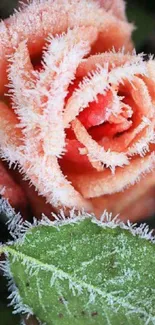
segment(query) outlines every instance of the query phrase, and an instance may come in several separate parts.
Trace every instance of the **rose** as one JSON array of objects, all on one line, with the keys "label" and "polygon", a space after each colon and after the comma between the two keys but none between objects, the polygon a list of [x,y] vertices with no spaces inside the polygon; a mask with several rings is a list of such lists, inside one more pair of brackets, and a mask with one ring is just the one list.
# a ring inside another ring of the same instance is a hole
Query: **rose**
[{"label": "rose", "polygon": [[[60,33],[67,30],[67,28],[76,25],[94,26],[93,30],[89,29],[97,36],[92,43],[91,52],[107,49],[113,46],[117,49],[123,45],[128,49],[132,48],[130,37],[133,26],[126,21],[124,2],[120,0],[104,2],[101,1],[100,5],[94,1],[78,1],[76,4],[75,1],[60,1],[45,1],[41,4],[36,1],[28,7],[24,6],[22,12],[16,14],[11,18],[0,23],[0,69],[1,73],[0,84],[0,93],[2,96],[1,100],[4,100],[3,94],[8,89],[4,87],[7,83],[7,77],[8,55],[12,53],[18,45],[23,39],[27,39],[29,51],[31,58],[35,60],[35,56],[40,56],[42,48],[46,41],[46,37],[50,34]],[[6,192],[5,190],[6,195],[13,206],[17,206],[16,186],[13,180],[12,181],[15,190],[10,193],[9,184],[7,189],[6,181],[2,179],[1,182],[1,188],[5,184]],[[32,196],[31,190],[27,190],[28,197]],[[55,22],[61,20],[61,24]],[[21,190],[22,196],[24,196],[23,191]],[[26,200],[26,197],[24,198],[20,201]],[[104,39],[104,43],[100,42]],[[4,99],[8,102],[7,98]],[[32,197],[30,201],[32,202]],[[6,113],[8,115],[7,110]]]},{"label": "rose", "polygon": [[[144,62],[141,57],[131,56],[127,56],[120,54],[107,53],[100,55],[91,57],[79,66],[77,71],[76,76],[81,78],[95,69],[96,63],[104,67],[107,62],[109,66],[106,76],[102,77],[106,91],[103,97],[98,97],[98,104],[90,103],[88,107],[80,113],[77,120],[71,123],[77,138],[86,148],[81,150],[81,155],[87,153],[91,162],[98,171],[88,170],[88,164],[84,172],[84,160],[81,172],[73,170],[71,173],[71,165],[68,169],[64,168],[69,174],[69,178],[74,186],[84,197],[88,199],[96,197],[121,191],[122,189],[135,182],[139,176],[154,167],[154,143],[155,139],[154,128],[155,117],[154,106],[154,84],[155,80],[153,72],[155,64],[154,61]],[[74,93],[69,100],[65,109],[65,116],[72,120],[72,114],[74,106],[79,101],[80,91]],[[93,84],[92,79],[97,77],[99,82],[101,82],[100,76],[103,72],[102,68],[98,74],[94,76],[88,81],[89,89],[97,87],[97,81]],[[81,87],[81,93],[83,98],[88,92],[88,86]],[[80,164],[79,158],[75,157],[74,163]],[[111,173],[110,169],[105,167],[115,168],[115,172]],[[101,126],[96,127],[100,122],[101,118]],[[73,161],[74,156],[68,158]],[[104,107],[104,99],[107,108]],[[102,150],[97,144],[101,144]],[[110,149],[111,153],[106,150]],[[105,80],[108,80],[107,85]],[[108,113],[108,118],[105,117]],[[121,118],[126,119],[121,121]],[[121,159],[125,160],[122,163]],[[105,165],[100,165],[100,162]],[[101,110],[101,103],[103,112]]]},{"label": "rose", "polygon": [[[116,49],[125,44],[127,49],[132,47],[130,39],[132,25],[128,24],[126,20],[123,1],[117,1],[101,2],[102,10],[95,1],[78,1],[75,5],[75,1],[55,1],[54,5],[52,1],[44,1],[44,3],[34,2],[29,7],[24,7],[22,12],[14,15],[13,17],[5,21],[0,23],[0,36],[1,40],[0,49],[0,66],[1,70],[0,91],[1,95],[3,95],[3,90],[6,83],[7,75],[8,54],[11,54],[21,41],[26,38],[28,41],[29,52],[34,59],[37,54],[39,56],[43,46],[45,43],[46,36],[50,34],[60,33],[67,30],[67,28],[76,25],[94,26],[94,29],[90,29],[96,36],[92,42],[91,52],[98,50],[100,46],[102,46],[101,50],[107,49],[114,45]],[[9,117],[8,110],[3,102],[1,102],[1,128],[7,127],[9,121],[3,119],[3,113]],[[15,191],[11,190],[11,198],[10,196],[9,183],[8,185],[8,190],[5,192],[11,203],[16,206],[15,201],[17,201],[15,184],[14,186]],[[2,179],[1,182],[2,187],[5,183],[5,188],[7,189],[6,181]],[[11,119],[15,124],[16,117],[12,115]],[[61,24],[55,24],[56,20],[61,20]],[[59,18],[56,13],[59,8]],[[54,17],[55,21],[51,23],[52,17]],[[29,197],[32,195],[27,191]],[[104,39],[104,44],[100,41]],[[4,102],[8,102],[7,97]],[[15,183],[12,179],[12,185]],[[88,15],[90,19],[86,19]],[[5,100],[3,96],[1,100]],[[13,136],[12,142],[15,140]],[[89,15],[87,14],[89,10]]]},{"label": "rose", "polygon": [[[0,118],[0,125],[6,123],[6,130],[0,127],[1,137],[1,145],[3,154],[10,161],[19,163],[23,172],[36,187],[40,194],[46,197],[47,201],[56,208],[62,207],[82,209],[82,207],[93,212],[93,198],[118,192],[138,179],[142,173],[147,172],[154,164],[154,82],[155,78],[153,74],[154,61],[144,62],[142,57],[121,52],[107,52],[102,54],[89,56],[97,46],[99,38],[102,33],[98,31],[98,26],[94,28],[95,20],[90,22],[91,26],[76,27],[62,35],[48,40],[42,63],[38,65],[36,60],[32,62],[32,53],[40,53],[49,29],[44,27],[45,35],[38,36],[43,29],[43,13],[49,3],[45,1],[37,9],[42,15],[42,21],[38,23],[36,32],[30,35],[26,24],[24,34],[20,23],[28,23],[26,16],[36,8],[33,4],[16,17],[16,48],[11,58],[8,74],[11,84],[13,97],[10,103],[12,110],[5,106],[8,115],[6,122],[5,112]],[[87,8],[88,2],[79,1],[74,18],[79,16],[79,4]],[[4,47],[4,54],[5,50],[13,51],[12,47],[7,47],[5,42]],[[96,2],[90,2],[89,11],[92,6],[96,6]],[[73,2],[70,17],[73,22]],[[28,35],[27,46],[25,41],[19,42]],[[9,27],[15,19],[13,18],[7,23]],[[2,64],[4,68],[4,56],[2,55]],[[105,11],[101,10],[102,14],[106,15]],[[105,40],[104,44],[111,44]]]}]

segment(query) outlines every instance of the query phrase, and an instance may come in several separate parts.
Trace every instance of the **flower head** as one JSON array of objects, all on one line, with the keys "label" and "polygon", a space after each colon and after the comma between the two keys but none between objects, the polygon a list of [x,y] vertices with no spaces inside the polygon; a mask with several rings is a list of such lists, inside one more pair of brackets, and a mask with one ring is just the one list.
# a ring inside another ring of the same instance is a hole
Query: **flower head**
[{"label": "flower head", "polygon": [[[114,2],[109,1],[110,9],[104,6],[104,1],[101,1],[102,8],[96,1],[47,1],[38,2],[38,8],[35,1],[8,21],[4,31],[13,35],[13,39],[10,48],[5,41],[2,47],[1,64],[4,69],[6,53],[12,53],[7,74],[9,81],[9,92],[11,93],[10,108],[3,102],[0,117],[1,144],[3,155],[12,163],[18,163],[22,172],[51,205],[57,208],[62,207],[93,210],[93,198],[118,192],[137,181],[141,175],[152,169],[155,161],[154,148],[155,137],[154,133],[155,113],[154,106],[155,94],[154,90],[155,82],[154,68],[155,62],[151,59],[146,63],[141,56],[123,51],[109,51],[99,54],[94,54],[94,52],[111,48],[113,44],[117,50],[123,43],[127,44],[131,31],[131,26],[126,22],[121,1],[116,1],[117,7],[116,16],[113,16]],[[13,22],[16,33],[12,30]],[[32,26],[30,31],[30,20]]]}]

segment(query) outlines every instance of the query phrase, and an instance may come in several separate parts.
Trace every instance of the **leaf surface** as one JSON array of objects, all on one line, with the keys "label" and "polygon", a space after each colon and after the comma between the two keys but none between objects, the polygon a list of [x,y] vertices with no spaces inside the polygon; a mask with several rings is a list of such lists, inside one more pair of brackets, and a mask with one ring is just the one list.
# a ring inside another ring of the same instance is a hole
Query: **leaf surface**
[{"label": "leaf surface", "polygon": [[[85,218],[68,221],[52,223],[48,225],[43,224],[35,226],[27,231],[23,238],[14,243],[4,247],[3,249],[8,256],[10,271],[14,279],[16,286],[16,292],[14,292],[14,301],[18,302],[18,309],[24,310],[25,306],[29,306],[31,312],[33,312],[41,322],[50,325],[105,325],[126,325],[130,324],[141,325],[148,325],[155,324],[155,246],[153,242],[141,237],[151,238],[146,229],[142,230],[143,226],[135,231],[131,226],[129,231],[126,226],[118,226],[111,222],[108,224],[99,222],[94,218]],[[19,302],[19,293],[21,299]]]}]

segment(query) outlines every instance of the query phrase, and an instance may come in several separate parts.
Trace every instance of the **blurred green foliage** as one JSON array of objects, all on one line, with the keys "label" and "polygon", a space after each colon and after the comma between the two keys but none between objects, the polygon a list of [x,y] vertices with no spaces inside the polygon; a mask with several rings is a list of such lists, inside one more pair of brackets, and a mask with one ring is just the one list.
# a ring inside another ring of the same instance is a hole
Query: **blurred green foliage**
[{"label": "blurred green foliage", "polygon": [[7,305],[1,304],[0,305],[0,319],[3,320],[3,323],[0,324],[5,325],[19,325],[20,323],[19,316],[15,315],[12,314],[12,309],[7,307]]},{"label": "blurred green foliage", "polygon": [[155,22],[154,15],[152,14],[143,7],[142,6],[134,5],[127,3],[127,13],[129,21],[133,22],[136,28],[133,34],[133,40],[135,44],[137,50],[140,50],[138,49],[142,48],[143,44],[147,39],[155,27]]}]

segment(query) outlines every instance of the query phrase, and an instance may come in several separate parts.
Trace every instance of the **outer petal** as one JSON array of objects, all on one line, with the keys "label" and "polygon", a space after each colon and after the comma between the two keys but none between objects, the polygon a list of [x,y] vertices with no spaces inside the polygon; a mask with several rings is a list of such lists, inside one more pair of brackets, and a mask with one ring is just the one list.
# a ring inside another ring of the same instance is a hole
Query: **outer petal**
[{"label": "outer petal", "polygon": [[[9,73],[10,79],[12,83],[12,88],[14,104],[17,115],[20,119],[19,125],[22,129],[18,135],[16,132],[14,143],[16,156],[16,160],[20,163],[22,171],[26,176],[35,186],[41,195],[45,196],[48,202],[58,208],[59,206],[70,207],[85,208],[89,210],[91,207],[91,203],[84,199],[72,186],[63,174],[58,163],[57,154],[54,150],[54,144],[55,136],[51,137],[51,142],[49,145],[50,132],[56,133],[59,143],[63,142],[62,135],[57,128],[61,125],[63,105],[66,93],[66,88],[74,76],[77,66],[79,62],[89,49],[89,39],[90,35],[83,28],[70,31],[65,35],[56,38],[53,42],[58,43],[60,47],[60,51],[58,57],[56,51],[52,50],[49,54],[46,53],[45,62],[48,58],[47,67],[47,71],[45,70],[45,75],[41,72],[36,80],[31,79],[31,74],[33,75],[28,57],[28,53],[23,42],[22,42],[12,58]],[[11,158],[11,141],[10,132],[12,135],[16,127],[16,119],[11,119],[8,121],[6,116],[1,116],[3,124],[10,128],[9,132],[3,129],[1,130],[2,136],[2,145],[4,154],[8,157],[11,162],[14,161],[14,154]],[[64,87],[60,93],[62,97],[62,106],[54,102],[58,99],[58,90]],[[68,62],[73,58],[72,70],[68,68]],[[50,70],[49,65],[50,61],[55,61]],[[82,36],[79,40],[78,32],[83,32]],[[9,116],[14,116],[13,111],[9,111]],[[22,142],[22,146],[16,147],[18,142]],[[49,106],[47,99],[49,95]],[[63,124],[62,124],[62,130],[64,134]],[[10,156],[6,153],[10,151]],[[5,141],[5,136],[8,139]],[[86,43],[87,36],[89,36]],[[54,97],[56,91],[56,98]]]},{"label": "outer petal", "polygon": [[8,199],[9,203],[17,210],[15,211],[22,211],[23,216],[25,216],[26,210],[28,203],[26,196],[24,192],[18,183],[17,184],[13,178],[12,179],[11,173],[7,170],[2,162],[0,162],[0,192],[3,196],[4,198]]},{"label": "outer petal", "polygon": [[132,45],[130,39],[133,26],[125,21],[119,19],[112,14],[107,12],[102,8],[100,8],[96,1],[90,0],[82,0],[78,1],[70,0],[59,0],[55,1],[51,0],[40,1],[34,0],[30,5],[4,22],[0,23],[0,38],[2,40],[0,47],[0,68],[1,72],[0,87],[0,95],[4,90],[4,86],[7,81],[6,74],[7,60],[6,56],[11,54],[21,41],[27,40],[30,54],[33,57],[40,54],[44,45],[48,35],[53,35],[60,34],[67,31],[68,28],[72,28],[75,26],[93,26],[97,28],[98,32],[98,38],[92,49],[93,52],[102,52],[113,47],[118,49],[124,46],[128,49],[132,49]]},{"label": "outer petal", "polygon": [[155,156],[154,151],[152,154],[148,155],[143,158],[139,157],[134,159],[131,164],[123,168],[117,168],[115,174],[111,174],[110,170],[106,170],[102,172],[93,172],[85,174],[77,175],[69,175],[69,179],[71,180],[73,184],[78,190],[85,198],[89,198],[98,197],[102,195],[115,193],[120,191],[132,184],[132,185],[137,181],[138,181],[140,176],[150,171],[155,165]]},{"label": "outer petal", "polygon": [[122,0],[99,0],[100,5],[104,7],[103,8],[109,12],[109,11],[114,14],[114,15],[120,19],[125,20],[126,20],[125,7],[125,2]]},{"label": "outer petal", "polygon": [[99,216],[103,213],[104,208],[113,213],[114,216],[119,214],[119,219],[125,221],[129,220],[132,222],[137,222],[153,215],[155,211],[155,173],[154,171],[144,176],[138,183],[133,186],[127,189],[122,192],[116,193],[112,195],[107,195],[92,199],[93,204],[94,208],[94,212]]}]

